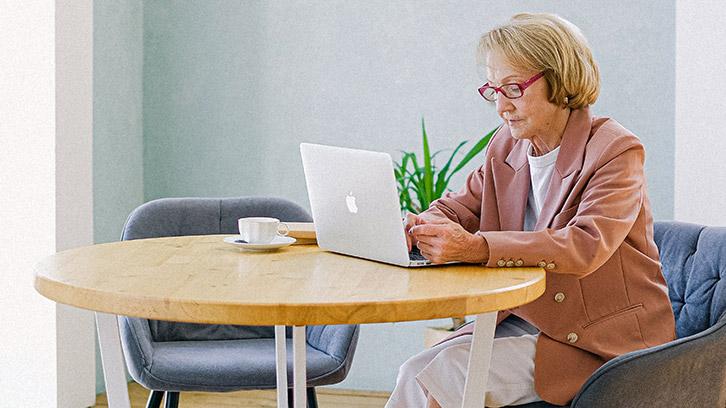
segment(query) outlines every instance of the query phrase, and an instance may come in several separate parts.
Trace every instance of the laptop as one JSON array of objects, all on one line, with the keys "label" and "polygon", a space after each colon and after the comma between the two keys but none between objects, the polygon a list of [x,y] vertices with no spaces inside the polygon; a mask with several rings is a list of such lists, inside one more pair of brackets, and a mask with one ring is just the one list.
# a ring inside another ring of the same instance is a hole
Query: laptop
[{"label": "laptop", "polygon": [[300,148],[308,194],[319,247],[327,251],[407,267],[425,266],[432,264],[416,251],[410,256],[407,247],[391,155],[385,153],[306,143],[301,143]]}]

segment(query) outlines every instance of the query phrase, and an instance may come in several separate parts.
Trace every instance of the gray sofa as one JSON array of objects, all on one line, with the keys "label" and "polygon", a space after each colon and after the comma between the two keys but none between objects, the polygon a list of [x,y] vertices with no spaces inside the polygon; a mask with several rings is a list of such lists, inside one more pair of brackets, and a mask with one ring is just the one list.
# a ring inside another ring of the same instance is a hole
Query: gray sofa
[{"label": "gray sofa", "polygon": [[[655,240],[658,247],[675,317],[678,339],[662,345],[625,354],[610,360],[589,377],[569,406],[573,408],[652,407],[679,407],[726,408],[726,227],[712,227],[673,221],[655,221]],[[557,406],[543,402],[518,406],[528,408]]]}]

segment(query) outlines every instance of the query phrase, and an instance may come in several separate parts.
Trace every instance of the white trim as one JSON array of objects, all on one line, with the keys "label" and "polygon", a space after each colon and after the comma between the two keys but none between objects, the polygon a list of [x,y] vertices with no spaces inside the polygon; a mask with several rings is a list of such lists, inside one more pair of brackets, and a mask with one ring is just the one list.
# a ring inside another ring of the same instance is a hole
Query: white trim
[{"label": "white trim", "polygon": [[275,328],[276,373],[277,395],[277,404],[278,408],[288,408],[287,382],[287,364],[286,341],[286,329],[284,325],[276,325]]},{"label": "white trim", "polygon": [[107,398],[109,408],[130,408],[130,402],[126,377],[126,371],[125,360],[123,355],[117,316],[99,312],[95,313],[98,330],[99,345],[102,359]]},{"label": "white trim", "polygon": [[726,19],[726,8],[721,0],[680,0],[675,2],[676,12],[676,59],[674,193],[674,216],[676,220],[713,225],[726,225],[726,216],[721,205],[726,199],[726,177],[722,176],[726,168],[722,155],[726,148],[726,134],[723,129],[726,118],[726,82],[723,68],[726,64],[726,50],[722,44],[726,29],[722,22]]},{"label": "white trim", "polygon": [[477,315],[475,323],[465,385],[464,392],[464,398],[462,404],[462,408],[479,408],[484,406],[493,344],[494,335],[496,326],[497,312],[491,312]]}]

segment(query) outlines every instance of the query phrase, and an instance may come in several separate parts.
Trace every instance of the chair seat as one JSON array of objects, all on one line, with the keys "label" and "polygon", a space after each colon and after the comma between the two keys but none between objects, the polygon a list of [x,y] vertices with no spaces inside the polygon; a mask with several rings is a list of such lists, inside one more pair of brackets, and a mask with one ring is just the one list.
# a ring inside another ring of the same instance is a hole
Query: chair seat
[{"label": "chair seat", "polygon": [[[203,347],[196,341],[159,342],[153,343],[153,363],[144,367],[137,380],[140,384],[149,389],[186,391],[222,392],[255,389],[273,389],[276,383],[275,344],[274,339],[247,339],[243,340],[205,341]],[[314,384],[316,378],[330,374],[343,366],[344,362],[308,345],[306,351],[308,384]],[[288,382],[292,386],[292,340],[287,338]]]}]

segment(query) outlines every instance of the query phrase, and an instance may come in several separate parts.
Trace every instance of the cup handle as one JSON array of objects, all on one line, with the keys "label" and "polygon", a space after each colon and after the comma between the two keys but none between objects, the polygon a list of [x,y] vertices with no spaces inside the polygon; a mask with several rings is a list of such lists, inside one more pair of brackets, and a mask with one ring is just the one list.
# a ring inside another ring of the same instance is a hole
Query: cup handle
[{"label": "cup handle", "polygon": [[[284,237],[288,235],[290,232],[290,228],[288,224],[284,222],[280,222],[278,225],[278,229],[277,234]],[[279,229],[279,225],[284,225],[285,229],[285,233],[283,234],[280,233]]]}]

